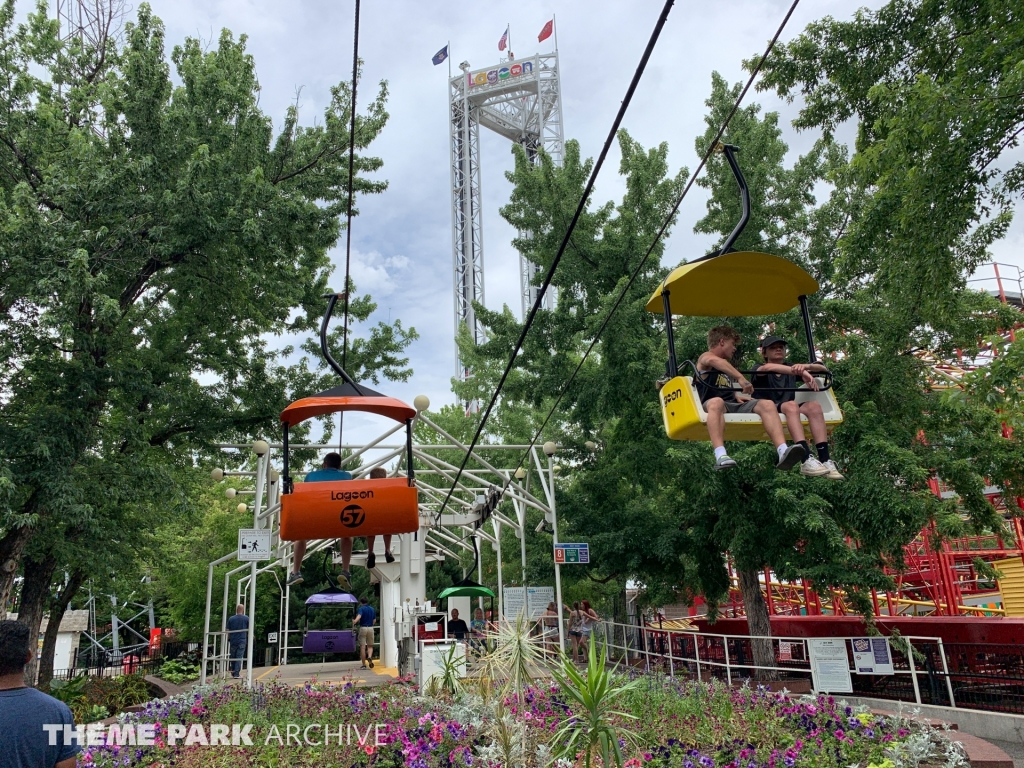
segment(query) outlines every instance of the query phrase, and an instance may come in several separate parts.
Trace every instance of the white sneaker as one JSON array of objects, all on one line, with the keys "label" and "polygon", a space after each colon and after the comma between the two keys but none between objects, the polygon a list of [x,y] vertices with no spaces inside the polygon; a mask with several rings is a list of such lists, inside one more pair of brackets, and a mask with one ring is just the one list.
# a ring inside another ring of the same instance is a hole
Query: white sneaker
[{"label": "white sneaker", "polygon": [[801,475],[812,477],[819,477],[828,475],[830,471],[827,466],[814,457],[808,457],[801,465],[800,471]]},{"label": "white sneaker", "polygon": [[829,460],[822,465],[828,470],[827,478],[834,480],[841,480],[845,479],[845,476],[839,472],[836,465],[833,460]]}]

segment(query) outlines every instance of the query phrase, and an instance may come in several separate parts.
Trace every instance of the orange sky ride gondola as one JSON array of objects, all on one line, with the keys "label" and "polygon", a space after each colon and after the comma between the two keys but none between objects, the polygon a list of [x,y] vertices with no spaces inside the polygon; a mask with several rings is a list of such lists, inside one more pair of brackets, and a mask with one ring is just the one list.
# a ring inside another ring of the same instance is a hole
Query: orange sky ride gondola
[{"label": "orange sky ride gondola", "polygon": [[[399,400],[374,391],[356,383],[332,357],[327,345],[327,326],[340,294],[331,294],[320,331],[321,348],[326,360],[344,381],[341,385],[291,403],[282,412],[284,463],[280,539],[289,541],[417,532],[419,526],[418,496],[414,478],[412,447],[412,423],[416,413],[414,408]],[[293,483],[289,470],[288,428],[310,418],[346,411],[362,411],[384,416],[406,424],[407,477]]]}]

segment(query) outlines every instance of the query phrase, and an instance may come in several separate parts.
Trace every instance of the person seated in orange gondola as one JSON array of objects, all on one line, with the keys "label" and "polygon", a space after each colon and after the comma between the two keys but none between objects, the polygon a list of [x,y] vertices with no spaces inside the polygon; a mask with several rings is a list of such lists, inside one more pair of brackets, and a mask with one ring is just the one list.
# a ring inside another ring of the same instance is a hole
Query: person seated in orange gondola
[{"label": "person seated in orange gondola", "polygon": [[761,418],[765,431],[777,449],[779,459],[777,465],[778,470],[789,470],[807,456],[805,450],[799,445],[787,446],[779,413],[772,401],[762,399],[738,400],[734,387],[738,385],[745,395],[753,395],[754,387],[731,362],[741,341],[738,331],[728,326],[717,326],[708,332],[708,351],[699,356],[696,367],[698,374],[694,381],[707,414],[707,426],[715,457],[714,470],[723,470],[737,467],[736,462],[727,455],[724,443],[726,413],[756,414]]},{"label": "person seated in orange gondola", "polygon": [[[342,458],[339,453],[332,452],[325,455],[321,469],[308,473],[305,478],[305,482],[326,482],[348,480],[352,479],[351,473],[341,469]],[[286,586],[296,586],[304,582],[301,572],[301,565],[306,549],[306,540],[294,541],[293,567],[291,573],[286,582]],[[344,589],[350,589],[350,563],[352,548],[352,538],[341,538],[341,550],[343,562],[343,575],[339,582],[339,586]]]},{"label": "person seated in orange gondola", "polygon": [[[376,563],[374,550],[375,536],[370,534],[367,538],[367,550],[366,569],[373,569]],[[385,561],[391,564],[395,559],[391,551],[392,538],[392,534],[384,534],[383,539],[385,550]],[[387,477],[387,470],[382,467],[378,467],[371,470],[369,476],[372,479],[383,479]]]},{"label": "person seated in orange gondola", "polygon": [[[807,456],[801,467],[801,475],[839,480],[844,479],[829,454],[828,437],[824,414],[820,403],[816,401],[796,403],[794,390],[799,377],[813,392],[820,389],[814,374],[829,372],[826,367],[817,363],[791,365],[786,363],[787,343],[782,337],[768,336],[761,341],[760,348],[764,363],[755,366],[751,378],[754,388],[754,399],[773,402],[778,411],[786,416],[786,421],[790,434]],[[818,457],[811,456],[800,415],[806,415]]]}]

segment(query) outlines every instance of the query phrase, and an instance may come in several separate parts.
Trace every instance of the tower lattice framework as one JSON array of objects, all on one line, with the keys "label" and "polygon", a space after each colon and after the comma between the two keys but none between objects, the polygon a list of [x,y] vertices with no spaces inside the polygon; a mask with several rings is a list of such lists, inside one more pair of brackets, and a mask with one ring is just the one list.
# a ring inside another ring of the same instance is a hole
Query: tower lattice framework
[{"label": "tower lattice framework", "polygon": [[[563,162],[564,139],[557,52],[508,61],[484,69],[471,70],[467,62],[461,65],[462,73],[449,80],[454,289],[455,327],[465,322],[476,344],[484,341],[483,331],[476,319],[472,302],[484,303],[484,269],[481,207],[480,130],[482,126],[524,147],[531,158],[536,159],[542,148],[558,166]],[[532,282],[540,268],[520,255],[521,304],[524,318],[536,300],[538,289]],[[464,379],[470,374],[457,352],[457,375]],[[544,307],[549,309],[554,305],[551,290],[545,294]]]}]

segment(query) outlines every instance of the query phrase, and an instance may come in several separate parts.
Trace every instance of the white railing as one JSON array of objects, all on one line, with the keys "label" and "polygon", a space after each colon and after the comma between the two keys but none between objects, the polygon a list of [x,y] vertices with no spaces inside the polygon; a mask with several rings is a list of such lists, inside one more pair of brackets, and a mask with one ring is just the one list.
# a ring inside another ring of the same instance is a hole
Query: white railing
[{"label": "white railing", "polygon": [[[633,668],[633,662],[640,661],[646,672],[665,670],[672,677],[682,673],[704,680],[717,669],[731,686],[733,681],[751,677],[757,670],[805,677],[813,683],[807,638],[792,637],[732,635],[623,624],[604,620],[599,626],[603,628],[599,640],[604,643],[608,662],[615,657]],[[915,642],[935,644],[941,662],[941,672],[934,670],[943,677],[950,706],[957,706],[942,638],[921,636],[902,636],[912,649]],[[916,704],[923,704],[918,676],[932,674],[918,668],[912,652],[908,653],[898,645],[892,645],[893,649],[906,659],[907,669],[894,662],[894,676],[909,676]],[[745,651],[744,645],[757,641],[766,641],[772,644],[773,665],[759,665],[754,662],[752,652]],[[851,676],[859,675],[858,671],[851,665]],[[789,645],[784,654],[782,644]],[[853,638],[843,638],[849,643]]]}]

